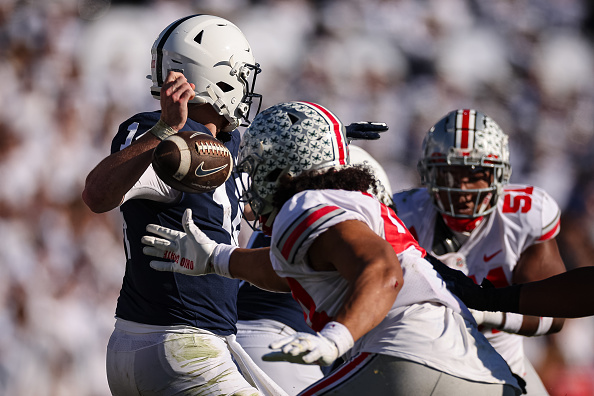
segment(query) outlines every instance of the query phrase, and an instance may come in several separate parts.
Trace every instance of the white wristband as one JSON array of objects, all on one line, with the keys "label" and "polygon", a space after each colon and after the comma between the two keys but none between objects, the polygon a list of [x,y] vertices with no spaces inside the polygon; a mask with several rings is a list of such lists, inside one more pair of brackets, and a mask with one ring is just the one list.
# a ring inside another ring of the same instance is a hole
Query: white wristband
[{"label": "white wristband", "polygon": [[238,246],[234,246],[225,244],[217,244],[212,253],[211,258],[211,264],[215,273],[221,276],[229,278],[233,278],[230,273],[229,267],[230,259],[231,255]]},{"label": "white wristband", "polygon": [[501,329],[506,332],[511,333],[518,334],[523,324],[524,316],[520,314],[506,312],[505,315],[505,323]]},{"label": "white wristband", "polygon": [[339,322],[331,321],[325,325],[323,329],[320,331],[320,335],[330,340],[336,345],[338,352],[339,357],[352,348],[354,344],[354,340],[348,328]]},{"label": "white wristband", "polygon": [[155,136],[161,141],[177,133],[175,130],[160,119],[159,120],[159,121],[152,127],[147,131],[149,132]]},{"label": "white wristband", "polygon": [[538,328],[534,334],[534,336],[538,336],[547,334],[550,330],[553,323],[553,318],[549,317],[540,317],[539,324]]},{"label": "white wristband", "polygon": [[505,316],[504,312],[481,311],[477,311],[470,309],[478,325],[482,325],[491,328],[499,328],[503,323]]}]

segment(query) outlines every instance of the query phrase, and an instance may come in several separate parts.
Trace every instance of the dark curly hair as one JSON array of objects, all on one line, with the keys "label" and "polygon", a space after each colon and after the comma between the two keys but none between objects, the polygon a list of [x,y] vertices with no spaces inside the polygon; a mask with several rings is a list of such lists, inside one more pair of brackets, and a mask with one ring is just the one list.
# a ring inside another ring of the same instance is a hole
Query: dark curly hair
[{"label": "dark curly hair", "polygon": [[273,206],[277,208],[281,208],[283,204],[296,194],[306,190],[334,189],[338,190],[357,191],[367,191],[370,189],[376,189],[376,182],[374,177],[370,170],[364,166],[355,165],[355,166],[339,169],[333,168],[321,173],[318,171],[306,171],[295,177],[289,175],[285,175],[280,178],[278,183],[277,190],[273,197]]}]

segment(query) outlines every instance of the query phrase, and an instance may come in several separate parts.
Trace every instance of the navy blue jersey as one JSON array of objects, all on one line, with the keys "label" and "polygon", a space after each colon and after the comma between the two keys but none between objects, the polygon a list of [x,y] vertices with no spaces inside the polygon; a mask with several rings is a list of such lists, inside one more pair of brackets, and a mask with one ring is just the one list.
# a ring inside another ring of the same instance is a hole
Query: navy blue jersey
[{"label": "navy blue jersey", "polygon": [[[240,288],[238,300],[237,304],[238,308],[238,316],[240,320],[272,319],[289,326],[297,331],[303,332],[314,333],[312,329],[307,325],[304,319],[304,314],[299,304],[295,301],[290,293],[277,293],[266,291],[252,285],[244,281]],[[254,248],[270,246],[270,239],[271,238],[256,230],[250,239],[248,247]]]},{"label": "navy blue jersey", "polygon": [[[146,225],[152,223],[183,231],[181,219],[186,208],[192,208],[194,222],[205,234],[218,243],[232,244],[232,236],[238,232],[240,216],[238,198],[232,177],[226,183],[226,194],[220,192],[225,190],[220,188],[213,192],[197,194],[182,193],[174,203],[163,203],[145,199],[130,199],[120,206],[124,222],[124,242],[127,260],[123,283],[117,303],[116,317],[144,324],[169,326],[174,325],[188,325],[208,330],[219,335],[228,335],[236,332],[237,309],[236,304],[239,281],[215,275],[192,276],[171,272],[160,272],[152,269],[148,264],[153,258],[142,253],[141,237],[146,234]],[[119,151],[143,134],[159,120],[160,111],[137,114],[120,125],[118,132],[112,142],[112,153]],[[236,159],[240,140],[239,131],[234,131],[225,145]],[[182,130],[205,132],[212,135],[204,125],[189,119]],[[223,201],[227,201],[227,214],[223,208]]]}]

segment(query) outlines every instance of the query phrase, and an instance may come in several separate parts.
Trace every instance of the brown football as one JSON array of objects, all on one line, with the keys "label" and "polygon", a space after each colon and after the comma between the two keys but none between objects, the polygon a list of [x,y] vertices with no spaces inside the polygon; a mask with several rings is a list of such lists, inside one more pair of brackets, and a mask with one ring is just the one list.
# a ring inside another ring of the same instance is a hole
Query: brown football
[{"label": "brown football", "polygon": [[182,131],[164,140],[154,149],[152,163],[155,172],[165,183],[177,190],[189,193],[200,193],[212,191],[227,181],[233,168],[233,159],[230,152],[221,141],[206,133],[189,131]]}]

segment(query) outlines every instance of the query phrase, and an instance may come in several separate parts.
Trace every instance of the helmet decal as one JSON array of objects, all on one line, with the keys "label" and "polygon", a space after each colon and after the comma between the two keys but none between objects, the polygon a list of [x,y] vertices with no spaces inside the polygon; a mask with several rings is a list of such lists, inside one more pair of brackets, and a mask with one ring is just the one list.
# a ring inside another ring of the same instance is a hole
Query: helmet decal
[{"label": "helmet decal", "polygon": [[476,110],[469,110],[466,109],[462,110],[458,110],[456,115],[455,122],[455,130],[456,136],[455,140],[456,144],[456,147],[465,149],[473,146],[474,142],[474,134],[476,130]]},{"label": "helmet decal", "polygon": [[164,80],[162,64],[163,58],[163,47],[167,41],[171,34],[177,27],[188,19],[196,17],[201,14],[191,15],[180,19],[174,22],[163,33],[157,45],[156,43],[156,59],[152,61],[155,63],[150,66],[155,68],[157,82],[159,87],[163,84]]},{"label": "helmet decal", "polygon": [[338,154],[338,160],[341,165],[346,164],[347,150],[346,142],[344,140],[341,122],[329,111],[325,108],[317,104],[310,102],[303,102],[313,106],[322,112],[328,119],[332,126],[332,131],[336,137],[336,141],[332,140],[335,144],[335,148]]}]

